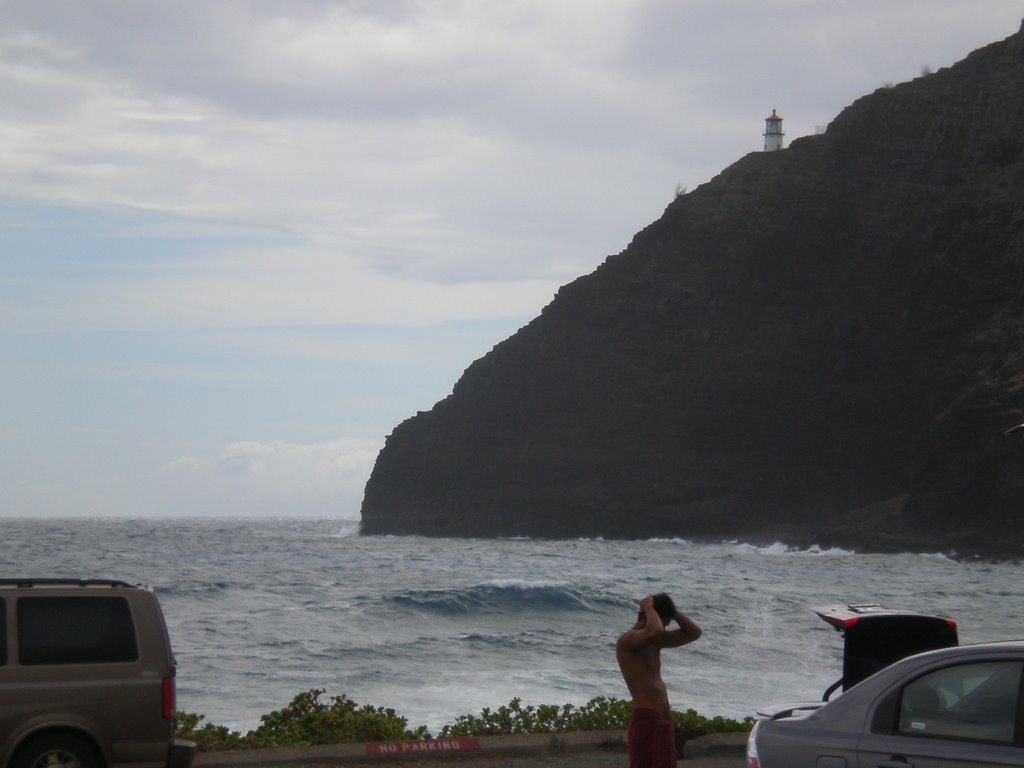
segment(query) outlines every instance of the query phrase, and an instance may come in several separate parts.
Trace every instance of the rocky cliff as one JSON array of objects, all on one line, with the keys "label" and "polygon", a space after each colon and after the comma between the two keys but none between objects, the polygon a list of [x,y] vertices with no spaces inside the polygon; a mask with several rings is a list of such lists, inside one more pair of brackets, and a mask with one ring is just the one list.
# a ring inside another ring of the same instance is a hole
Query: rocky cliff
[{"label": "rocky cliff", "polygon": [[1024,433],[1003,434],[1024,417],[1024,32],[973,53],[955,66],[864,96],[842,112],[821,135],[799,139],[780,152],[748,154],[702,187],[678,198],[622,252],[563,288],[537,318],[469,367],[449,397],[399,425],[388,438],[367,484],[361,515],[364,534],[735,539],[1009,555],[1024,554]]}]

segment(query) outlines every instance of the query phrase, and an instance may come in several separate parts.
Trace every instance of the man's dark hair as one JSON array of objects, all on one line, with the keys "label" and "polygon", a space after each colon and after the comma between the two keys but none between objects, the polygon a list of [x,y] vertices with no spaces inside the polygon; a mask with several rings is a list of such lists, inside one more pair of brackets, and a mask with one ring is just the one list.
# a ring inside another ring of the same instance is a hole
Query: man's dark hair
[{"label": "man's dark hair", "polygon": [[655,611],[661,619],[664,626],[666,626],[675,618],[676,612],[676,608],[672,599],[668,594],[663,592],[653,595],[653,607]]},{"label": "man's dark hair", "polygon": [[[676,610],[674,603],[670,596],[666,593],[658,593],[652,596],[652,607],[659,616],[664,627],[675,618]],[[637,619],[640,621],[646,616],[642,608],[638,613]]]}]

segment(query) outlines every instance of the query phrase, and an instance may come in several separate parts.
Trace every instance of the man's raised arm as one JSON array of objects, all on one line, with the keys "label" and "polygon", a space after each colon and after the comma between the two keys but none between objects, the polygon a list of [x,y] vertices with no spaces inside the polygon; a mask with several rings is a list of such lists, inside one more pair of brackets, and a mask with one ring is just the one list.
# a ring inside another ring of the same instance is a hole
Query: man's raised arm
[{"label": "man's raised arm", "polygon": [[662,642],[662,647],[678,647],[697,640],[702,634],[701,628],[697,625],[687,616],[677,609],[675,615],[675,620],[678,626],[670,630],[666,630],[663,637]]},{"label": "man's raised arm", "polygon": [[653,599],[650,595],[639,601],[641,616],[634,626],[619,637],[616,645],[628,651],[636,651],[649,645],[656,644],[661,645],[666,631],[661,619],[653,607]]}]

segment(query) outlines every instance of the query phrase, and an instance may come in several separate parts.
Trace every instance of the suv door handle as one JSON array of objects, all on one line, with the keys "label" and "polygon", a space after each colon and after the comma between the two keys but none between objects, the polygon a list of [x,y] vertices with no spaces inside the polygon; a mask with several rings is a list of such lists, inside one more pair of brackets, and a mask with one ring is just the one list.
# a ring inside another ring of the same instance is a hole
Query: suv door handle
[{"label": "suv door handle", "polygon": [[913,763],[908,762],[907,759],[901,756],[893,756],[888,760],[884,760],[876,764],[878,768],[914,768]]}]

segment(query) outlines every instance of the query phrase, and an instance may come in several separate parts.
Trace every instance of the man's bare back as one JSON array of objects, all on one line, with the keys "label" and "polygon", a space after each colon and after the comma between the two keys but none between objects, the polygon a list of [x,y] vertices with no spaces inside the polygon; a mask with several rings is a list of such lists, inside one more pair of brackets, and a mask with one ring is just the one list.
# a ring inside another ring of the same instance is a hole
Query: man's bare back
[{"label": "man's bare back", "polygon": [[661,675],[661,649],[683,646],[701,637],[702,630],[690,619],[672,606],[673,616],[667,618],[676,620],[677,626],[666,630],[665,623],[654,607],[654,597],[649,595],[640,601],[640,615],[635,625],[620,636],[616,644],[616,657],[624,680],[630,693],[635,708],[642,707],[651,709],[659,713],[666,719],[670,718],[670,708],[666,686]]}]

